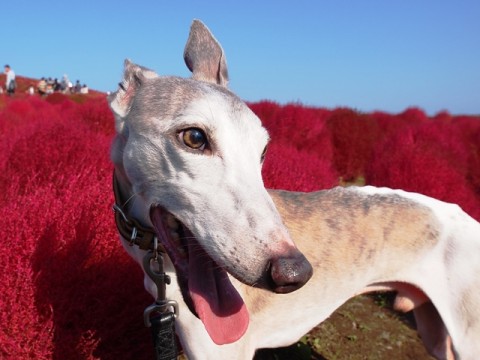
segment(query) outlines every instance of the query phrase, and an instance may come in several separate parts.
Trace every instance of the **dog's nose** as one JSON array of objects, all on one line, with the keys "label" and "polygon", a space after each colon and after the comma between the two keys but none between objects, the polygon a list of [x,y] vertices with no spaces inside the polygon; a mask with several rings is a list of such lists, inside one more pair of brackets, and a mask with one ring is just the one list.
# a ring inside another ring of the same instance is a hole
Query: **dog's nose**
[{"label": "dog's nose", "polygon": [[272,290],[277,293],[288,293],[297,290],[307,283],[307,281],[311,278],[313,271],[311,264],[301,252],[298,251],[285,257],[280,257],[271,259],[269,272],[271,289]]}]

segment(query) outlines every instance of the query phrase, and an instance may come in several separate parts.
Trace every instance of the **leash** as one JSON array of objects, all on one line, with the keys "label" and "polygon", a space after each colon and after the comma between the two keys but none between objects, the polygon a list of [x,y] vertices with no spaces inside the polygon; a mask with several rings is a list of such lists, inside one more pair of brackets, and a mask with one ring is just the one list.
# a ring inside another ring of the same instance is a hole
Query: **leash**
[{"label": "leash", "polygon": [[[177,358],[177,353],[175,337],[175,330],[174,326],[175,316],[178,316],[178,307],[176,301],[166,300],[166,285],[171,283],[171,278],[163,271],[163,255],[159,252],[155,250],[149,250],[143,260],[143,268],[147,274],[155,284],[157,288],[157,296],[154,303],[146,308],[144,312],[144,322],[146,326],[151,328],[154,343],[155,355],[155,360],[173,360]],[[158,246],[157,237],[154,237],[154,249]],[[170,311],[173,307],[174,311]]]},{"label": "leash", "polygon": [[154,344],[155,360],[177,360],[177,351],[175,335],[175,317],[179,315],[178,304],[174,301],[166,299],[166,285],[171,283],[171,279],[164,271],[163,255],[165,252],[164,248],[158,243],[158,239],[154,230],[150,228],[144,227],[134,219],[127,216],[122,205],[120,188],[115,171],[113,172],[113,188],[115,199],[113,210],[115,214],[115,222],[118,230],[123,238],[129,240],[130,247],[136,245],[141,249],[148,251],[144,257],[142,265],[144,271],[154,283],[157,289],[157,295],[153,304],[145,308],[143,316],[145,326],[151,328],[151,331]]}]

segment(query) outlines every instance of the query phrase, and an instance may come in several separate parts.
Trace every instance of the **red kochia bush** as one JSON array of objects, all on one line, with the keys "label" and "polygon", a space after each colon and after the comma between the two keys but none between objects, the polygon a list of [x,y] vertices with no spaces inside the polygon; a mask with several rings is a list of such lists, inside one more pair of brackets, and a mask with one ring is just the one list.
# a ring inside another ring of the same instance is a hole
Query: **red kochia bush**
[{"label": "red kochia bush", "polygon": [[0,169],[3,169],[15,142],[20,138],[28,137],[30,133],[34,132],[39,127],[55,119],[60,121],[61,115],[55,108],[36,96],[20,100],[17,99],[7,102],[6,106],[0,112],[0,131],[2,135],[2,140],[0,143]]},{"label": "red kochia bush", "polygon": [[[76,103],[59,97],[47,101],[34,97],[8,103],[0,113],[0,125],[8,141],[2,143],[0,157],[0,214],[2,221],[0,236],[8,241],[0,242],[0,251],[2,255],[0,285],[2,292],[0,296],[0,357],[6,359],[32,358],[39,359],[138,359],[151,357],[151,342],[149,333],[142,323],[142,310],[153,301],[143,289],[140,268],[130,260],[119,244],[110,208],[113,198],[110,184],[112,169],[108,156],[113,130],[113,120],[104,99]],[[305,191],[329,187],[336,184],[337,177],[329,162],[313,155],[308,148],[300,150],[293,145],[272,142],[264,170],[267,185]],[[292,113],[302,111],[291,108]]]},{"label": "red kochia bush", "polygon": [[[6,125],[2,122],[5,137],[13,140],[5,145],[1,154],[0,182],[2,190],[0,198],[1,236],[5,241],[0,242],[1,262],[0,293],[0,359],[137,359],[151,357],[150,333],[142,324],[142,311],[152,300],[143,289],[141,271],[124,252],[119,243],[110,209],[113,199],[110,185],[112,169],[108,156],[111,137],[95,131],[79,118],[82,105],[74,104],[66,112],[64,107],[33,98],[8,105],[0,114],[0,121],[12,121]],[[38,111],[31,111],[32,104],[37,106]],[[11,116],[22,112],[24,117]]]},{"label": "red kochia bush", "polygon": [[327,121],[327,125],[331,133],[334,150],[334,162],[336,168],[345,181],[349,181],[353,180],[364,175],[364,170],[372,154],[373,145],[380,136],[380,129],[375,119],[372,118],[366,114],[361,114],[349,109],[340,108],[333,111]]},{"label": "red kochia bush", "polygon": [[251,107],[261,119],[263,124],[270,133],[271,138],[282,143],[287,143],[296,147],[296,149],[313,151],[319,156],[327,158],[331,158],[332,154],[332,147],[328,130],[325,121],[331,113],[327,110],[311,108],[296,104],[292,104],[281,106],[266,102],[256,104],[252,104]]},{"label": "red kochia bush", "polygon": [[269,148],[263,169],[263,175],[266,188],[282,189],[296,191],[312,191],[329,188],[338,185],[338,175],[332,167],[330,162],[315,156],[310,152],[298,150],[295,147],[283,144],[272,143]]},{"label": "red kochia bush", "polygon": [[249,104],[253,111],[259,116],[270,135],[271,141],[264,171],[264,177],[267,187],[272,187],[308,191],[305,189],[314,190],[328,188],[338,183],[338,174],[332,167],[333,147],[330,135],[325,120],[330,114],[328,110],[305,107],[297,104],[293,104],[282,106],[269,102],[261,102],[256,104]]},{"label": "red kochia bush", "polygon": [[253,112],[261,119],[264,125],[268,128],[266,129],[270,128],[269,124],[273,123],[277,117],[277,113],[281,110],[281,106],[275,102],[267,101],[261,101],[254,103],[248,103],[248,105]]},{"label": "red kochia bush", "polygon": [[[25,359],[147,359],[152,357],[150,334],[142,323],[142,310],[153,301],[143,288],[141,270],[125,253],[118,240],[110,208],[113,198],[110,184],[112,169],[108,156],[110,142],[113,135],[113,120],[104,98],[92,99],[82,96],[75,102],[58,95],[46,101],[36,97],[4,101],[0,110],[0,217],[2,221],[0,228],[0,289],[0,358],[8,360]],[[420,110],[412,109],[398,115],[378,114],[370,116],[345,109],[331,110],[304,108],[299,105],[280,106],[273,103],[250,104],[270,131],[272,139],[263,170],[265,184],[269,187],[305,191],[328,188],[338,183],[338,174],[331,159],[343,175],[356,176],[366,170],[367,182],[420,192],[448,201],[459,203],[466,211],[479,218],[478,194],[480,181],[479,167],[480,119],[458,118],[443,114],[431,122]],[[332,139],[336,149],[333,156]]]},{"label": "red kochia bush", "polygon": [[480,202],[472,186],[467,180],[466,176],[468,172],[466,163],[467,153],[457,127],[446,127],[431,121],[421,126],[409,127],[376,146],[374,158],[367,168],[366,177],[367,184],[378,186],[383,186],[421,193],[444,201],[458,204],[473,217],[480,220]]},{"label": "red kochia bush", "polygon": [[477,195],[480,197],[480,117],[466,116],[450,116],[449,118],[443,119],[446,125],[455,126],[460,131],[461,137],[460,141],[468,153],[467,158],[463,162],[468,164],[466,178],[475,190]]},{"label": "red kochia bush", "polygon": [[106,98],[96,98],[84,103],[80,108],[80,112],[82,121],[90,127],[96,132],[100,132],[109,135],[113,134],[114,130],[114,118],[112,113],[107,103]]},{"label": "red kochia bush", "polygon": [[68,95],[67,95],[57,92],[54,93],[49,95],[44,99],[51,104],[62,104],[60,103],[71,101]]}]

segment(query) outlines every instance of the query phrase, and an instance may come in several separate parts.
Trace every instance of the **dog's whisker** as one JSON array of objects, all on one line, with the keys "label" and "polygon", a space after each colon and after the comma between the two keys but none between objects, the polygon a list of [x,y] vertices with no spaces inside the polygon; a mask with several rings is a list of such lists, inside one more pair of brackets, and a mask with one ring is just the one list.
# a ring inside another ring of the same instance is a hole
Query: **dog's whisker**
[{"label": "dog's whisker", "polygon": [[129,204],[129,202],[133,200],[134,201],[135,201],[134,199],[137,195],[137,193],[132,193],[132,194],[129,198],[128,197],[125,201],[122,206],[125,207]]}]

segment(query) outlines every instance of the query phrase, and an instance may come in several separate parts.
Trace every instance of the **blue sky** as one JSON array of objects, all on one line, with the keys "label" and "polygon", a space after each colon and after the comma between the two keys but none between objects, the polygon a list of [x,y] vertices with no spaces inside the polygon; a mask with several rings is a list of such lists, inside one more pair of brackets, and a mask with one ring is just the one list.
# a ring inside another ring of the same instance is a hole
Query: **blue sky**
[{"label": "blue sky", "polygon": [[0,47],[0,61],[10,64],[17,74],[32,77],[61,77],[66,73],[73,82],[78,79],[92,88],[104,91],[114,90],[121,79],[123,60],[128,58],[161,74],[189,76],[183,61],[183,51],[192,19],[201,19],[210,28],[225,50],[230,74],[230,88],[248,102],[269,99],[280,103],[300,102],[306,105],[331,108],[344,106],[368,112],[378,110],[396,113],[416,105],[431,115],[446,109],[453,114],[480,114],[480,2],[476,0],[364,0],[228,1],[116,0],[50,1],[16,0],[2,2],[1,20],[3,32]]}]

